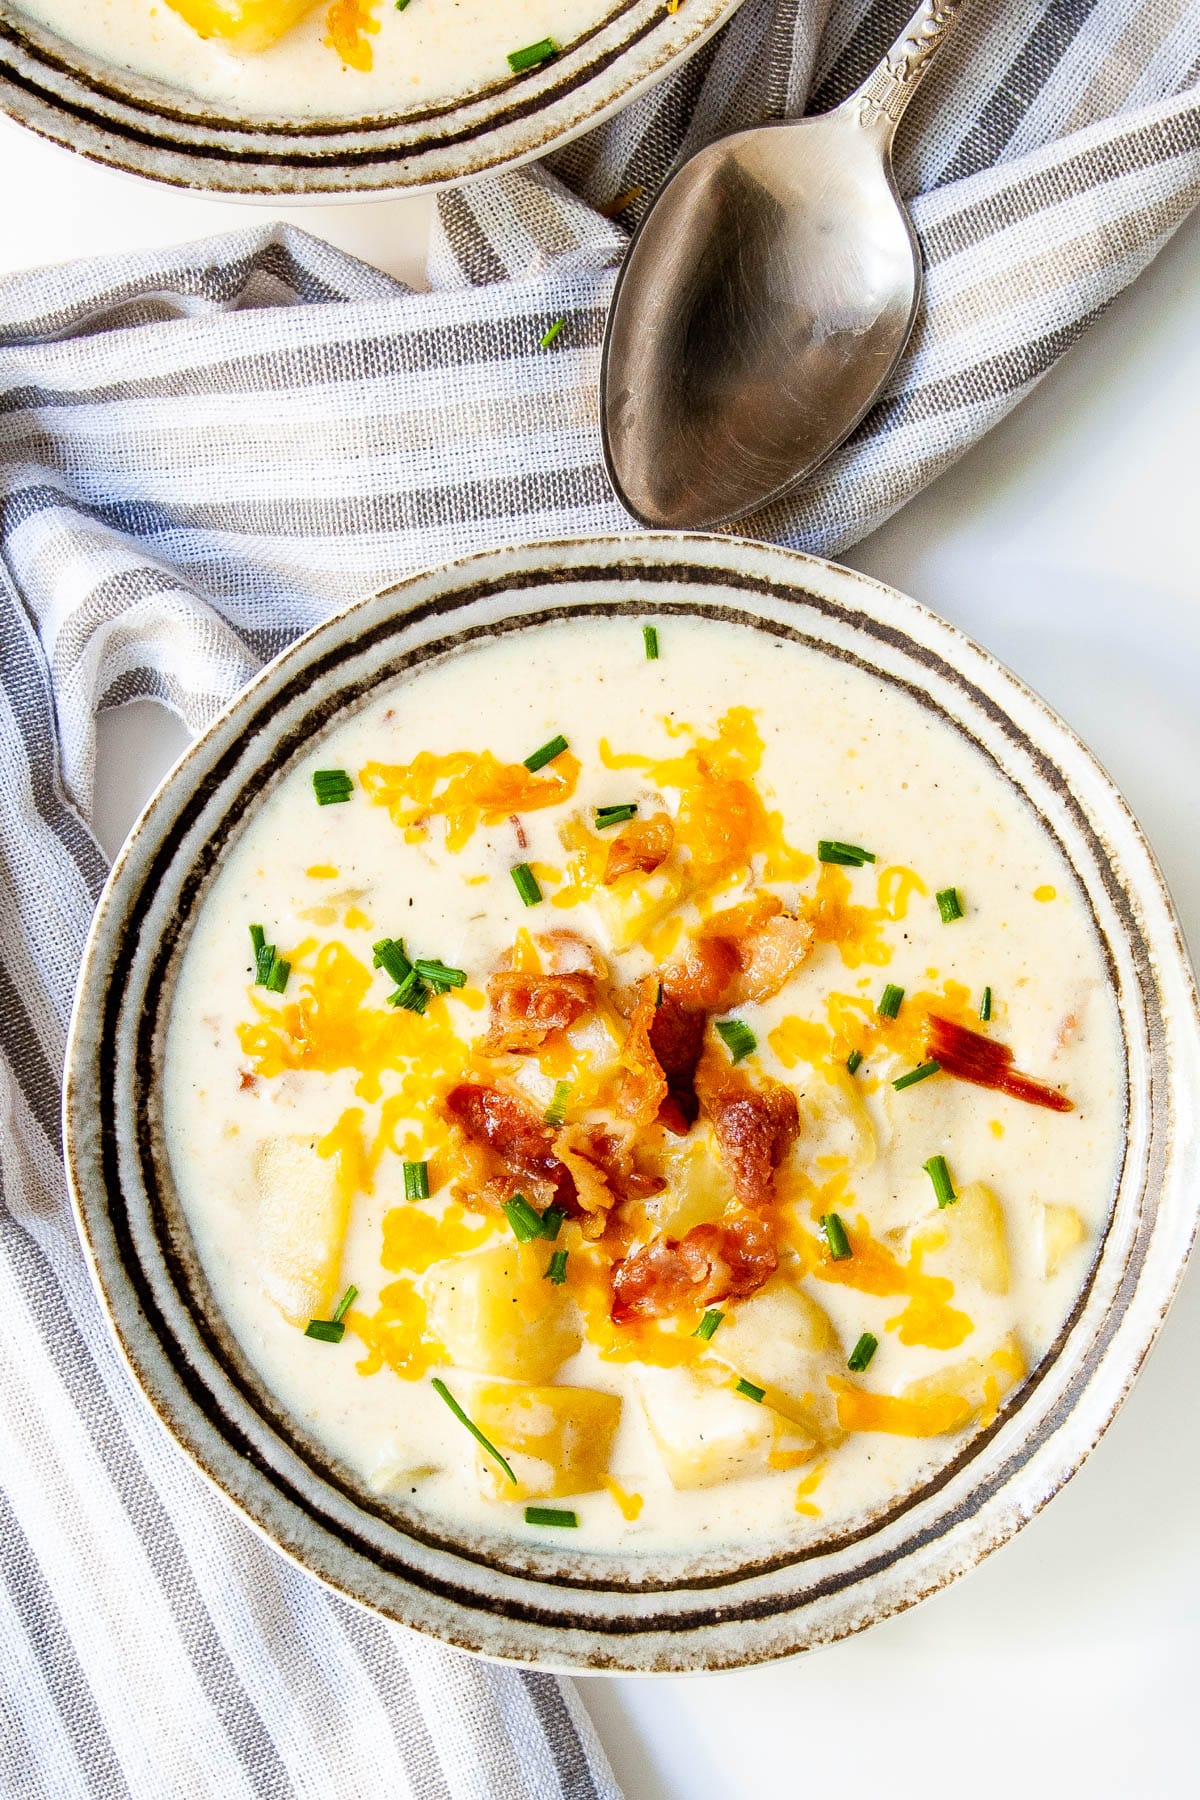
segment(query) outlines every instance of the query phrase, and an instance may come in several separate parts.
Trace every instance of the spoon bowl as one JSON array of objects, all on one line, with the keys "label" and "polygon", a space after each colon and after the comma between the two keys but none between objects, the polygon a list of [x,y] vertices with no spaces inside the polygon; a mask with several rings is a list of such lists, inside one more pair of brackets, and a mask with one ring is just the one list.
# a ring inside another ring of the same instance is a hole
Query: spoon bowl
[{"label": "spoon bowl", "polygon": [[638,521],[665,529],[706,528],[731,522],[784,495],[849,436],[873,404],[901,356],[915,321],[921,290],[921,254],[893,175],[890,151],[897,121],[954,18],[961,0],[927,0],[884,61],[854,97],[828,114],[796,122],[777,122],[720,137],[689,159],[666,184],[635,235],[619,278],[607,326],[601,377],[601,422],[606,464],[619,497]]}]

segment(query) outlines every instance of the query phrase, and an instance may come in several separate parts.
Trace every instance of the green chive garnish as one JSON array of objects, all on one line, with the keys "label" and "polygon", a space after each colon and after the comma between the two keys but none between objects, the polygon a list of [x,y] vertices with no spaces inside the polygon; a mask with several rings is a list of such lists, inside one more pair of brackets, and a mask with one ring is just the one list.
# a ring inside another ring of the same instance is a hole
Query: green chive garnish
[{"label": "green chive garnish", "polygon": [[937,892],[936,899],[942,923],[951,923],[965,915],[957,888],[951,887]]},{"label": "green chive garnish", "polygon": [[352,1284],[347,1289],[332,1316],[332,1322],[337,1323],[342,1321],[349,1308],[358,1296],[358,1288]]},{"label": "green chive garnish", "polygon": [[265,933],[262,924],[250,924],[249,931],[256,960],[265,947]]},{"label": "green chive garnish", "polygon": [[765,1397],[765,1389],[754,1384],[744,1378],[740,1378],[736,1384],[735,1391],[753,1401],[761,1404]]},{"label": "green chive garnish", "polygon": [[710,1308],[706,1310],[701,1320],[692,1335],[697,1338],[707,1341],[711,1340],[722,1321],[725,1315],[722,1311]]},{"label": "green chive garnish", "polygon": [[503,1205],[503,1210],[515,1235],[520,1242],[529,1242],[541,1235],[542,1225],[541,1217],[524,1196],[518,1193]]},{"label": "green chive garnish", "polygon": [[430,1193],[429,1178],[429,1162],[425,1161],[404,1161],[403,1166],[403,1175],[405,1198],[411,1200],[427,1199]]},{"label": "green chive garnish", "polygon": [[354,783],[347,770],[340,769],[334,770],[318,770],[313,773],[312,782],[317,803],[322,806],[348,801],[353,791]]},{"label": "green chive garnish", "polygon": [[417,975],[428,984],[434,994],[441,994],[452,988],[464,987],[468,978],[462,969],[447,965],[439,959],[418,959],[413,966]]},{"label": "green chive garnish", "polygon": [[846,1068],[851,1075],[855,1074],[861,1065],[863,1060],[862,1053],[856,1049],[851,1052],[846,1060]]},{"label": "green chive garnish", "polygon": [[566,1279],[568,1252],[564,1250],[557,1250],[552,1255],[544,1277],[556,1286],[564,1283]]},{"label": "green chive garnish", "polygon": [[516,74],[536,67],[555,56],[557,52],[557,46],[549,37],[534,44],[507,54],[507,60],[511,70]]},{"label": "green chive garnish", "polygon": [[735,1064],[758,1048],[755,1033],[742,1021],[738,1019],[716,1021],[715,1029],[730,1051],[731,1061]]},{"label": "green chive garnish", "polygon": [[891,1019],[896,1019],[905,992],[904,988],[888,983],[877,1005],[877,1012],[879,1016]]},{"label": "green chive garnish", "polygon": [[395,0],[395,10],[403,12],[402,11],[406,9],[409,3],[409,0]]},{"label": "green chive garnish", "polygon": [[657,660],[659,656],[659,644],[657,628],[652,625],[644,625],[643,630],[643,635],[645,651],[646,660]]},{"label": "green chive garnish", "polygon": [[527,907],[541,903],[543,896],[539,884],[528,863],[522,863],[515,866],[511,872],[514,883],[520,896]]},{"label": "green chive garnish", "polygon": [[517,1478],[510,1465],[500,1452],[471,1420],[459,1405],[444,1383],[438,1378],[432,1378],[431,1384],[459,1421],[471,1434],[484,1450],[496,1461],[512,1484],[517,1485]]},{"label": "green chive garnish", "polygon": [[573,1510],[551,1508],[529,1505],[523,1510],[526,1523],[534,1525],[569,1528],[578,1528],[578,1515]]},{"label": "green chive garnish", "polygon": [[867,863],[875,863],[876,854],[858,846],[849,844],[836,840],[818,840],[818,858],[820,862],[839,865],[860,867]]},{"label": "green chive garnish", "polygon": [[982,1021],[986,1022],[990,1021],[992,1014],[992,989],[988,985],[983,992],[979,1009],[979,1016]]},{"label": "green chive garnish", "polygon": [[843,1222],[835,1212],[822,1216],[821,1222],[832,1260],[846,1260],[852,1256],[852,1249]]},{"label": "green chive garnish", "polygon": [[565,323],[564,317],[559,317],[550,326],[539,342],[539,348],[546,349],[550,347],[562,330]]},{"label": "green chive garnish", "polygon": [[625,822],[636,815],[638,809],[636,803],[625,803],[596,808],[594,818],[596,829],[601,830]]},{"label": "green chive garnish", "polygon": [[412,971],[413,966],[406,953],[404,941],[386,938],[373,944],[373,963],[376,968],[383,968],[386,974],[397,984],[403,983]]},{"label": "green chive garnish", "polygon": [[548,741],[524,760],[523,766],[530,772],[537,772],[569,747],[565,736],[558,734]]},{"label": "green chive garnish", "polygon": [[400,1007],[418,1014],[424,1014],[429,996],[429,990],[415,968],[411,967],[393,994],[389,996],[388,1004],[395,1007]]},{"label": "green chive garnish", "polygon": [[938,1207],[943,1208],[957,1199],[944,1156],[937,1155],[927,1160],[922,1166],[930,1178],[936,1195]]},{"label": "green chive garnish", "polygon": [[896,1079],[892,1083],[894,1089],[899,1091],[914,1085],[939,1072],[941,1065],[935,1060],[930,1060]]},{"label": "green chive garnish", "polygon": [[847,1366],[851,1371],[861,1372],[867,1369],[878,1347],[878,1340],[871,1332],[863,1332],[850,1355]]},{"label": "green chive garnish", "polygon": [[571,1090],[571,1083],[565,1080],[559,1080],[556,1084],[552,1099],[544,1115],[544,1123],[558,1129],[564,1124],[566,1104]]},{"label": "green chive garnish", "polygon": [[566,1216],[565,1212],[560,1207],[552,1205],[541,1215],[540,1230],[540,1237],[552,1241],[556,1239]]},{"label": "green chive garnish", "polygon": [[311,1319],[305,1329],[306,1337],[333,1343],[340,1343],[344,1336],[346,1327],[342,1321]]},{"label": "green chive garnish", "polygon": [[277,952],[273,951],[270,971],[264,985],[268,991],[281,994],[285,991],[291,970],[291,962],[279,956]]}]

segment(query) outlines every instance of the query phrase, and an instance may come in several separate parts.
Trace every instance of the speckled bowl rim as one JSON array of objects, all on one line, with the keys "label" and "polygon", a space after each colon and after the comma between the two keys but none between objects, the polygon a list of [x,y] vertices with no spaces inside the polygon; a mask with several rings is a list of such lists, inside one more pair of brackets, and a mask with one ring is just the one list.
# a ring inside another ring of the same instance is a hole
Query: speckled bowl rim
[{"label": "speckled bowl rim", "polygon": [[429,103],[405,113],[363,115],[360,119],[254,119],[237,117],[97,58],[69,44],[0,0],[0,111],[39,135],[119,171],[228,199],[312,201],[375,199],[446,185],[539,157],[598,124],[689,57],[734,14],[742,0],[691,0],[670,14],[660,0],[610,0],[606,17],[548,64],[501,80],[467,98]]},{"label": "speckled bowl rim", "polygon": [[[1164,1318],[1197,1228],[1199,1021],[1195,984],[1163,880],[1128,808],[1080,741],[1014,676],[950,625],[893,590],[829,563],[737,539],[645,534],[484,553],[410,579],[332,619],[270,664],[183,757],[136,824],[103,894],[86,952],[68,1050],[63,1116],[69,1178],[86,1249],[119,1343],[149,1401],[203,1472],[264,1534],[304,1567],[363,1604],[471,1651],[549,1668],[663,1672],[739,1667],[831,1642],[925,1598],[1003,1543],[1065,1483],[1112,1420]],[[750,1557],[604,1557],[574,1549],[521,1549],[499,1534],[440,1534],[367,1490],[299,1436],[249,1370],[208,1294],[172,1189],[154,1113],[172,970],[190,914],[211,875],[212,843],[230,833],[261,791],[263,769],[278,771],[382,677],[496,630],[533,629],[567,609],[667,616],[699,609],[803,641],[877,671],[966,732],[1023,792],[1076,867],[1111,964],[1127,1054],[1126,1155],[1107,1232],[1073,1313],[1036,1373],[934,1479],[901,1503],[824,1540]]]}]

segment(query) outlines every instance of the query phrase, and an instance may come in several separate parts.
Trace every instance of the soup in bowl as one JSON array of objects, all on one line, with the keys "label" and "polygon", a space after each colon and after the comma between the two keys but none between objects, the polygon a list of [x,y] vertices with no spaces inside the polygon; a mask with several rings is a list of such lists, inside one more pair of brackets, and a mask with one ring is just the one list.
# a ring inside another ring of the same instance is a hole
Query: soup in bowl
[{"label": "soup in bowl", "polygon": [[[138,831],[101,913],[71,1059],[76,1190],[119,1330],[128,1281],[148,1322],[124,1340],[158,1404],[188,1364],[189,1405],[170,1404],[174,1428],[229,1491],[310,1567],[412,1623],[495,1653],[580,1666],[716,1667],[822,1641],[925,1593],[1009,1533],[1070,1471],[1110,1411],[1177,1275],[1195,1204],[1175,1187],[1193,1127],[1160,1137],[1175,1059],[1195,1057],[1195,1016],[1167,905],[1137,833],[1085,752],[1015,682],[938,621],[857,577],[758,547],[656,538],[477,560],[354,610],[284,656],[190,754]],[[97,1163],[89,1090],[119,1147]],[[1130,905],[1159,907],[1153,962]],[[99,1083],[90,1047],[108,1043],[118,1062]],[[1189,1006],[1160,1007],[1161,980],[1177,979]]]}]

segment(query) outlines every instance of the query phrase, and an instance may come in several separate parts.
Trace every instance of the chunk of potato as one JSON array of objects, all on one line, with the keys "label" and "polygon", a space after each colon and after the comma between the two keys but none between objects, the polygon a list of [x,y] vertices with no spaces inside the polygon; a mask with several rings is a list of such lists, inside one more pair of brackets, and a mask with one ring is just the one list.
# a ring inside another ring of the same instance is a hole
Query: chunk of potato
[{"label": "chunk of potato", "polygon": [[673,1486],[679,1489],[706,1487],[772,1470],[794,1468],[809,1460],[819,1448],[814,1438],[774,1408],[738,1394],[728,1380],[715,1373],[679,1368],[639,1368],[636,1379],[639,1396],[654,1441]]},{"label": "chunk of potato", "polygon": [[261,1288],[289,1321],[301,1325],[315,1317],[328,1317],[334,1301],[349,1208],[335,1158],[320,1155],[315,1138],[277,1137],[261,1141],[252,1164],[258,1193],[257,1235]]},{"label": "chunk of potato", "polygon": [[240,51],[257,52],[269,47],[290,31],[320,0],[167,0],[167,4],[202,38],[218,38]]},{"label": "chunk of potato", "polygon": [[1010,1274],[1003,1206],[990,1187],[981,1181],[962,1187],[955,1202],[941,1209],[933,1219],[921,1223],[913,1233],[913,1248],[921,1253],[925,1271],[951,1280],[956,1287],[965,1282],[975,1282],[988,1294],[1005,1295],[1009,1292]]},{"label": "chunk of potato", "polygon": [[909,1383],[901,1392],[905,1400],[925,1401],[952,1397],[961,1398],[968,1411],[968,1417],[978,1417],[982,1423],[990,1423],[1002,1399],[1027,1373],[1026,1359],[1017,1337],[1009,1332],[987,1357],[966,1359],[931,1375]]},{"label": "chunk of potato", "polygon": [[500,1244],[438,1262],[427,1271],[425,1285],[430,1329],[456,1366],[493,1375],[534,1382],[547,1380],[582,1343],[576,1310],[565,1289],[544,1279],[545,1248],[513,1242]]},{"label": "chunk of potato", "polygon": [[1046,1204],[1043,1209],[1043,1248],[1045,1277],[1050,1278],[1056,1273],[1068,1254],[1084,1240],[1086,1233],[1082,1219],[1075,1209],[1064,1205]]},{"label": "chunk of potato", "polygon": [[480,1450],[477,1465],[481,1491],[486,1498],[515,1501],[562,1497],[593,1491],[603,1486],[621,1413],[621,1397],[609,1393],[578,1387],[489,1383],[475,1386],[471,1399],[473,1421],[506,1457],[518,1479],[511,1484],[495,1460]]},{"label": "chunk of potato", "polygon": [[845,1358],[839,1337],[827,1314],[805,1291],[783,1277],[778,1277],[751,1298],[729,1304],[723,1321],[710,1343],[711,1353],[740,1375],[766,1390],[767,1404],[802,1427],[804,1431],[824,1444],[835,1444],[841,1440],[835,1398],[826,1377],[844,1372]]},{"label": "chunk of potato", "polygon": [[680,898],[683,882],[677,872],[666,866],[648,873],[632,872],[619,878],[609,886],[598,887],[592,895],[592,901],[613,951],[619,953],[630,949],[670,912]]}]

